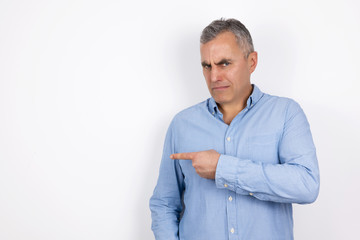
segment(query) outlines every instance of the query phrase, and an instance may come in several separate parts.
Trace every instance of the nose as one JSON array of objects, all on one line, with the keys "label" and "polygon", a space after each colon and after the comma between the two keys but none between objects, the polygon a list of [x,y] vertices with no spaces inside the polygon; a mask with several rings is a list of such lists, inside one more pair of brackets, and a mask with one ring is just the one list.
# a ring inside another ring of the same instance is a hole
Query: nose
[{"label": "nose", "polygon": [[216,66],[212,67],[211,71],[211,75],[210,77],[212,82],[217,82],[215,81],[221,80],[220,77],[220,73]]}]

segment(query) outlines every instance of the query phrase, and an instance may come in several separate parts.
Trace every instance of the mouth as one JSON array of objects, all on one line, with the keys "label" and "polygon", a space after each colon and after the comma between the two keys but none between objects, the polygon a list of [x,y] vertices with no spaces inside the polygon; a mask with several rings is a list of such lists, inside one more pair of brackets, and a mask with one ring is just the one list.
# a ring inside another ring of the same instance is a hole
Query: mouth
[{"label": "mouth", "polygon": [[228,88],[230,86],[217,86],[219,87],[214,87],[211,89],[216,90],[224,90]]}]

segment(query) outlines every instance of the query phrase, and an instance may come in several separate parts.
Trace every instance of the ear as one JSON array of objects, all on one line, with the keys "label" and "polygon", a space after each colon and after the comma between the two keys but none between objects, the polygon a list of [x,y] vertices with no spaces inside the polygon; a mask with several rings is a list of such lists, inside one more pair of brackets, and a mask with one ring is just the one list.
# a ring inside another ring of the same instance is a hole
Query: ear
[{"label": "ear", "polygon": [[251,53],[250,53],[247,60],[250,73],[254,72],[256,68],[257,64],[257,52],[255,51]]}]

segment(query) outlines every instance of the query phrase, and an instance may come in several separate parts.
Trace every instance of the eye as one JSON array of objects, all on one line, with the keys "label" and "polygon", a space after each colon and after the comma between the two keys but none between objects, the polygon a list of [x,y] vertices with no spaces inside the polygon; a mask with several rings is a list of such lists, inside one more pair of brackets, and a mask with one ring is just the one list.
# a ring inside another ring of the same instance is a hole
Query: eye
[{"label": "eye", "polygon": [[221,64],[223,65],[221,66],[225,67],[229,65],[231,63],[227,62],[225,62]]},{"label": "eye", "polygon": [[211,69],[211,65],[205,64],[204,63],[203,68],[207,70]]}]

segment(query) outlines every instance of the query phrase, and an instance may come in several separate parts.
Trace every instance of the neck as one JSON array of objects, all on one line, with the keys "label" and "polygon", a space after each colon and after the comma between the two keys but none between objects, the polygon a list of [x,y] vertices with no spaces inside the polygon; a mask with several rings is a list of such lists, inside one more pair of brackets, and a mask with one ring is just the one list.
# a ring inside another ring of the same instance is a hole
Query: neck
[{"label": "neck", "polygon": [[227,124],[229,125],[239,112],[240,112],[246,107],[246,103],[253,90],[253,86],[251,85],[247,88],[241,96],[242,96],[240,100],[233,103],[228,103],[218,104],[218,107],[221,112],[223,115],[223,121]]}]

